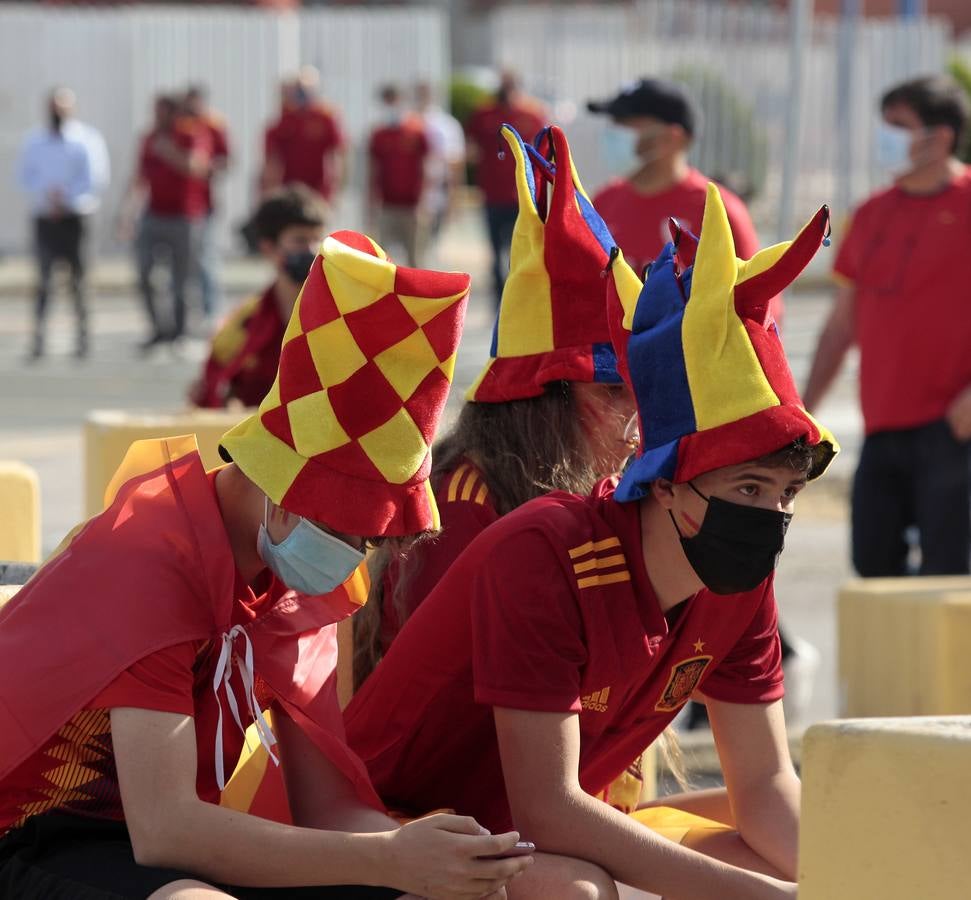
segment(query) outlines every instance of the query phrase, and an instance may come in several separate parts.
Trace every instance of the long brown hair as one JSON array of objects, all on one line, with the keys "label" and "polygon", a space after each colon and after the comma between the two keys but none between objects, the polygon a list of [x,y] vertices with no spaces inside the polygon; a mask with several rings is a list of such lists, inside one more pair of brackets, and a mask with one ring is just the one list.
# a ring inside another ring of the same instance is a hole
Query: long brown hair
[{"label": "long brown hair", "polygon": [[[546,385],[542,396],[499,403],[465,403],[452,430],[434,446],[430,480],[434,491],[465,457],[475,463],[485,480],[494,509],[502,516],[528,501],[557,489],[586,495],[601,475],[592,463],[578,413],[575,394],[571,382],[559,381]],[[394,603],[400,625],[408,616],[400,600],[417,563],[415,559],[404,565],[409,549],[428,535],[411,542],[388,542],[380,545],[368,560],[371,584],[367,605],[354,616],[354,687],[357,691],[374,669],[382,655],[383,603]],[[675,779],[685,789],[688,785],[685,762],[674,730],[669,728],[659,738],[658,747]],[[385,571],[394,558],[402,566],[391,597],[385,595]]]},{"label": "long brown hair", "polygon": [[[465,403],[452,430],[433,447],[432,488],[437,490],[443,478],[453,471],[463,458],[468,458],[481,470],[493,506],[500,517],[526,502],[556,489],[588,494],[599,476],[590,459],[571,382],[559,381],[547,384],[539,397],[496,403]],[[370,674],[381,657],[381,627],[384,603],[394,603],[401,625],[408,614],[399,602],[415,563],[404,564],[391,597],[385,597],[384,585],[386,568],[396,556],[401,564],[406,558],[399,544],[379,547],[369,560],[371,587],[367,604],[354,618],[354,678],[356,690]]]}]

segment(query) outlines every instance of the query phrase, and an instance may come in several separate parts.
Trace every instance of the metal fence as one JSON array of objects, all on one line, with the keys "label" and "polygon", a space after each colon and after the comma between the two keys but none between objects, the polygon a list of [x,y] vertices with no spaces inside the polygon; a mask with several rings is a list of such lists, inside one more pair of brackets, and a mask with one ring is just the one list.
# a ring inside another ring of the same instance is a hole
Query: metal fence
[{"label": "metal fence", "polygon": [[[586,99],[611,95],[622,83],[647,74],[684,80],[699,102],[706,123],[692,155],[699,168],[753,194],[752,210],[766,237],[789,231],[796,222],[779,222],[782,174],[788,153],[794,177],[794,217],[801,217],[823,200],[833,204],[837,218],[884,178],[874,165],[872,138],[877,119],[876,100],[886,86],[914,74],[941,70],[954,49],[947,26],[938,19],[862,19],[851,29],[832,18],[817,16],[806,42],[797,142],[786,140],[792,102],[789,13],[756,5],[679,0],[643,0],[635,3],[563,4],[500,8],[491,15],[491,56],[496,65],[518,69],[528,90],[550,101],[561,124],[566,126],[588,188],[593,189],[609,175],[601,148],[602,120],[585,112]],[[53,84],[69,84],[78,94],[80,117],[102,130],[109,144],[114,174],[95,239],[97,250],[116,248],[108,227],[133,166],[139,136],[149,124],[151,95],[194,81],[210,85],[213,106],[227,116],[235,159],[221,192],[222,244],[231,244],[231,230],[251,209],[263,128],[277,114],[279,80],[306,63],[320,68],[324,96],[341,109],[348,132],[358,148],[375,114],[375,89],[384,81],[446,80],[449,62],[448,7],[309,8],[290,14],[204,5],[58,8],[3,4],[0,8],[0,233],[0,252],[26,250],[25,211],[11,175],[17,150],[26,130],[42,121],[42,99]],[[360,222],[360,181],[364,166],[356,166],[357,187],[346,194],[339,211],[341,224],[352,228]]]},{"label": "metal fence", "polygon": [[[564,123],[568,122],[571,144],[589,190],[608,177],[601,141],[604,120],[585,112],[586,99],[610,96],[624,83],[642,76],[668,77],[684,82],[700,104],[705,124],[691,157],[704,172],[753,191],[752,210],[766,237],[789,232],[797,222],[778,222],[790,103],[791,23],[787,12],[759,6],[686,0],[645,0],[632,4],[506,8],[493,17],[492,46],[496,63],[522,72],[525,87],[549,101]],[[830,17],[817,16],[806,41],[798,140],[792,143],[796,220],[823,202],[833,204],[836,219],[886,177],[875,168],[873,140],[879,94],[891,84],[917,74],[941,71],[953,49],[947,25],[936,19],[861,19],[851,31]]]},{"label": "metal fence", "polygon": [[[210,86],[212,104],[228,121],[234,160],[219,193],[222,244],[232,243],[231,230],[250,212],[261,155],[263,129],[278,113],[278,83],[306,63],[319,68],[323,95],[340,109],[347,130],[358,149],[375,114],[375,95],[379,85],[389,80],[408,82],[421,78],[440,83],[446,79],[449,59],[447,22],[441,11],[414,7],[341,10],[309,9],[293,15],[215,6],[38,8],[26,5],[0,6],[0,210],[0,252],[23,251],[27,246],[26,212],[13,178],[15,159],[25,132],[43,121],[43,102],[52,85],[65,84],[77,92],[79,117],[103,132],[111,155],[113,178],[95,234],[95,248],[101,251],[115,247],[110,225],[133,169],[139,136],[149,126],[153,94],[197,82]],[[352,228],[359,220],[359,189],[351,190],[341,203],[341,224]],[[364,166],[354,167],[359,184]]]}]

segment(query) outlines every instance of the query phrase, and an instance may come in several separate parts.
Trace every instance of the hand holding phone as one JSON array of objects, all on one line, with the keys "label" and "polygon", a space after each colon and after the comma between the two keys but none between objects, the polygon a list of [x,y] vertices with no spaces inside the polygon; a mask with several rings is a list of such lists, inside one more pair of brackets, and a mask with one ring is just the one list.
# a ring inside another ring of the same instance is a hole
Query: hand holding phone
[{"label": "hand holding phone", "polygon": [[491,860],[511,858],[529,855],[535,851],[535,846],[532,842],[520,841],[512,847],[500,854],[477,857],[483,860]]}]

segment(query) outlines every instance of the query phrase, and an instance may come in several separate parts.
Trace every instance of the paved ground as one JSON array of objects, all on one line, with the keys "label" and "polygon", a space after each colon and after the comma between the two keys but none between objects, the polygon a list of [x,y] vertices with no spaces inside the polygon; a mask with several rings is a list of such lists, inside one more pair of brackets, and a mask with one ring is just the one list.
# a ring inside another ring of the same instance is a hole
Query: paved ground
[{"label": "paved ground", "polygon": [[[177,358],[165,351],[147,360],[138,358],[134,349],[146,328],[132,291],[127,260],[106,261],[96,269],[93,302],[91,358],[79,363],[71,358],[73,324],[66,299],[57,302],[49,325],[50,355],[35,365],[24,362],[31,322],[26,260],[0,260],[0,457],[22,460],[35,467],[41,476],[44,550],[48,552],[81,517],[83,499],[81,424],[92,409],[169,410],[181,408],[187,384],[195,377],[205,349],[200,340]],[[861,436],[851,370],[845,373],[820,417],[839,435],[845,449],[825,481],[802,496],[778,577],[778,594],[787,626],[823,650],[823,662],[812,706],[813,720],[836,715],[834,607],[836,587],[849,576],[845,492]],[[477,221],[469,218],[452,230],[441,249],[441,265],[471,271],[478,289],[474,290],[457,372],[452,412],[487,355],[492,316],[485,269],[487,261]],[[801,384],[828,299],[826,293],[817,290],[790,295],[785,330],[797,382]],[[226,267],[225,279],[230,301],[263,284],[267,271],[252,263],[234,263]]]}]

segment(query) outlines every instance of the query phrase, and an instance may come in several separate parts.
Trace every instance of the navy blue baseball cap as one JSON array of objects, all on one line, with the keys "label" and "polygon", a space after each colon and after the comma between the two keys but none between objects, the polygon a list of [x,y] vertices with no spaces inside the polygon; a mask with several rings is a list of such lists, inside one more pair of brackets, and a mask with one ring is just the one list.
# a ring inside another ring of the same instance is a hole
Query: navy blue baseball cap
[{"label": "navy blue baseball cap", "polygon": [[586,102],[589,112],[608,115],[617,120],[642,116],[647,116],[667,123],[680,125],[690,135],[694,135],[699,119],[688,96],[681,86],[675,83],[656,79],[645,78],[628,84],[614,97],[604,100]]}]

